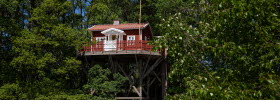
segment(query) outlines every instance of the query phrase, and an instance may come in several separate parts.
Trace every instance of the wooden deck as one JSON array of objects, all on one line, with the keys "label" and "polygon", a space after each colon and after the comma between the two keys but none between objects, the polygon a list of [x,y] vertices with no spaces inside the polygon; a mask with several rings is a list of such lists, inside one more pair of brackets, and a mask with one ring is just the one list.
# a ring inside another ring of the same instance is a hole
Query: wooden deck
[{"label": "wooden deck", "polygon": [[121,51],[88,51],[80,52],[79,56],[80,55],[88,56],[93,55],[117,55],[132,54],[139,54],[154,55],[162,55],[161,53],[152,51],[142,50],[123,50]]},{"label": "wooden deck", "polygon": [[114,48],[107,48],[105,47],[109,45],[104,43],[106,42],[102,41],[101,41],[95,44],[88,44],[88,45],[83,47],[83,49],[79,51],[79,55],[89,56],[92,55],[118,55],[133,54],[137,54],[154,55],[165,55],[164,52],[160,51],[154,51],[152,50],[153,46],[148,44],[148,41],[140,40],[134,41],[136,40],[131,41],[131,40],[128,41],[124,40],[122,41],[118,41],[114,44]]}]

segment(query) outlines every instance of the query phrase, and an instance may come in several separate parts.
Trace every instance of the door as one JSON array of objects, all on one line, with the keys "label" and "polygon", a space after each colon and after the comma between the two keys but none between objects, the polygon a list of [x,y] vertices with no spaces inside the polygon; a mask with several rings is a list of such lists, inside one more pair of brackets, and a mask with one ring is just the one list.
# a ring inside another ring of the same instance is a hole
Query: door
[{"label": "door", "polygon": [[104,44],[104,50],[107,51],[115,51],[117,47],[116,43],[117,45],[117,36],[115,35],[111,35],[108,37],[108,41],[105,41]]},{"label": "door", "polygon": [[136,43],[134,42],[136,42],[135,39],[136,39],[135,36],[136,35],[128,35],[127,38],[127,46],[126,50],[135,50],[136,48]]}]

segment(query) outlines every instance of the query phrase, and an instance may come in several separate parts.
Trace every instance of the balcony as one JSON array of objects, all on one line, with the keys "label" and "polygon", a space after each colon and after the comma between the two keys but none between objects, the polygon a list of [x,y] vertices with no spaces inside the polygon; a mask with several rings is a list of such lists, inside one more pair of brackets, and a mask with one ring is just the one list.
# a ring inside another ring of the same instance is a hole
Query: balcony
[{"label": "balcony", "polygon": [[164,55],[164,54],[163,50],[158,51],[154,51],[152,50],[153,46],[154,45],[148,44],[148,41],[142,40],[122,40],[116,41],[118,40],[113,40],[111,41],[100,41],[94,44],[88,44],[82,48],[79,52],[80,55],[111,55],[128,54],[140,54],[157,55]]}]

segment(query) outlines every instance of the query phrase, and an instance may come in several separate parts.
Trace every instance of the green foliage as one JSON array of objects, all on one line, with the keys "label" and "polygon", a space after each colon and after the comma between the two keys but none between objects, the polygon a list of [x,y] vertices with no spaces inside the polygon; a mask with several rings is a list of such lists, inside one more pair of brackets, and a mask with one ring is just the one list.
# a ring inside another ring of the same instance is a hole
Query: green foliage
[{"label": "green foliage", "polygon": [[[168,51],[168,59],[172,65],[169,77],[169,94],[166,99],[275,99],[279,99],[279,81],[280,35],[279,0],[187,0],[142,0],[142,22],[149,22],[153,28],[154,35],[165,35],[154,43],[159,44],[157,48],[166,48]],[[0,93],[0,99],[81,99],[106,100],[116,95],[116,93],[121,92],[120,84],[126,80],[121,74],[112,74],[109,70],[100,66],[92,67],[89,71],[89,77],[82,77],[84,74],[84,66],[76,57],[76,51],[80,49],[82,43],[90,38],[87,32],[82,28],[87,28],[94,24],[105,24],[112,23],[112,20],[118,19],[124,22],[138,22],[139,14],[139,0],[106,0],[0,0]],[[82,87],[87,91],[95,90],[94,96],[84,94]]]},{"label": "green foliage", "polygon": [[169,59],[172,64],[171,70],[169,76],[170,86],[168,99],[225,99],[280,99],[279,90],[279,66],[280,47],[279,42],[279,28],[279,1],[274,0],[268,1],[257,0],[251,1],[242,0],[238,1],[226,0],[218,0],[204,1],[206,0],[194,1],[190,0],[187,6],[188,10],[187,12],[178,13],[162,20],[162,23],[157,26],[165,33],[164,37],[159,40],[155,41],[155,43],[160,44],[157,48],[167,48]]},{"label": "green foliage", "polygon": [[24,25],[22,25],[23,21],[22,14],[23,16],[23,12],[20,12],[20,9],[23,7],[17,6],[26,2],[22,1],[15,1],[5,0],[1,0],[0,3],[0,56],[0,86],[1,86],[7,83],[14,82],[13,78],[15,73],[14,68],[13,68],[9,65],[12,59],[13,59],[14,53],[12,50],[12,38],[18,34],[15,34],[23,29],[20,28]]},{"label": "green foliage", "polygon": [[113,99],[105,98],[94,96],[94,97],[87,95],[57,95],[53,96],[45,98],[37,98],[39,99],[36,98],[35,100],[63,100],[61,99],[66,100],[115,100]]},{"label": "green foliage", "polygon": [[19,92],[20,88],[18,85],[19,84],[6,84],[0,87],[0,99],[5,100],[13,100],[18,99],[18,98],[20,91]]},{"label": "green foliage", "polygon": [[34,99],[37,100],[87,100],[91,99],[90,96],[81,94],[77,94],[79,95],[54,95],[46,97],[44,96],[36,98]]},{"label": "green foliage", "polygon": [[95,65],[95,66],[89,69],[89,76],[88,83],[83,87],[87,90],[89,90],[94,93],[92,94],[100,97],[113,98],[111,97],[116,96],[117,93],[122,91],[121,87],[123,82],[127,80],[128,79],[118,73],[114,73],[114,74],[108,69],[104,69],[99,65]]},{"label": "green foliage", "polygon": [[102,23],[112,23],[113,20],[118,19],[118,16],[120,12],[115,12],[111,10],[115,10],[114,9],[110,9],[108,6],[108,5],[105,4],[100,2],[100,3],[97,1],[96,1],[86,10],[88,10],[88,14],[89,18],[88,19],[90,23],[99,23],[97,24]]},{"label": "green foliage", "polygon": [[68,91],[76,87],[71,88],[71,85],[76,83],[71,78],[75,77],[78,73],[78,68],[80,67],[81,61],[76,59],[76,52],[80,47],[83,42],[84,37],[80,36],[86,32],[83,30],[72,29],[60,16],[65,16],[71,6],[71,3],[57,0],[43,0],[37,7],[32,9],[32,17],[27,20],[31,23],[30,29],[24,29],[18,32],[16,36],[13,36],[12,45],[12,50],[16,53],[9,64],[10,68],[8,68],[8,65],[4,67],[0,67],[7,71],[12,70],[12,71],[8,73],[14,73],[12,78],[14,78],[15,82],[19,88],[17,92],[18,93],[13,95],[21,99],[33,99],[42,95],[47,96],[57,95],[66,93],[63,91]]}]

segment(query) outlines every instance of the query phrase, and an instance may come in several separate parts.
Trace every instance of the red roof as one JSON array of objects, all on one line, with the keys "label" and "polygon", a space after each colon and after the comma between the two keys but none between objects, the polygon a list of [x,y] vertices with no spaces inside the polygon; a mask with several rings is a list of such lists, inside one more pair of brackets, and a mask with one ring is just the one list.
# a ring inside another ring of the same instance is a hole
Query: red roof
[{"label": "red roof", "polygon": [[94,31],[100,31],[105,30],[110,28],[114,28],[122,30],[137,29],[139,29],[139,24],[141,29],[145,28],[148,24],[149,23],[139,23],[141,24],[135,23],[124,23],[126,24],[121,24],[117,25],[109,24],[99,25],[95,25],[87,30]]}]

